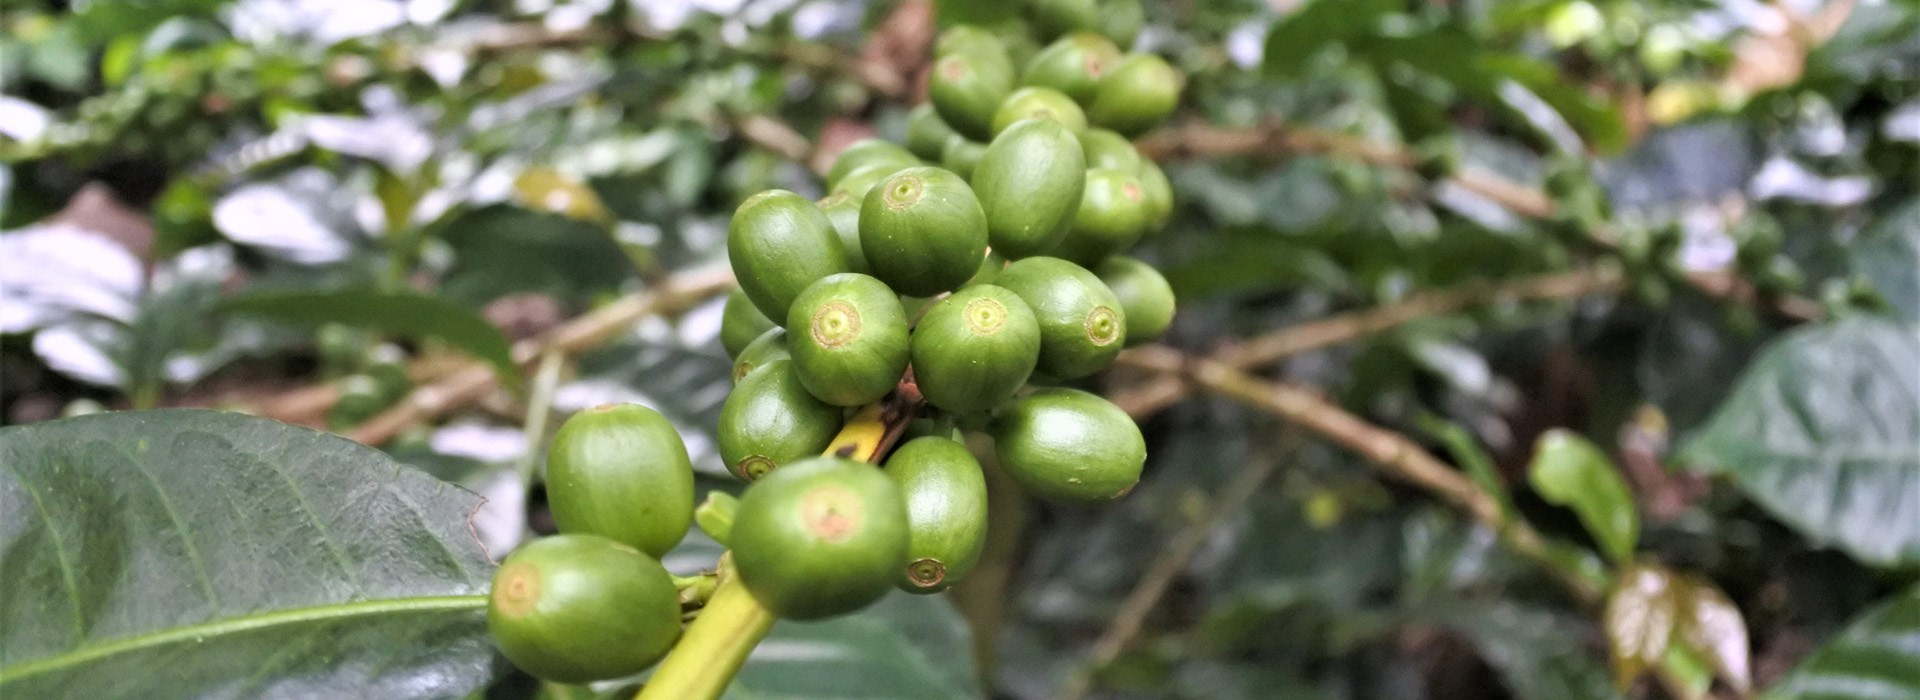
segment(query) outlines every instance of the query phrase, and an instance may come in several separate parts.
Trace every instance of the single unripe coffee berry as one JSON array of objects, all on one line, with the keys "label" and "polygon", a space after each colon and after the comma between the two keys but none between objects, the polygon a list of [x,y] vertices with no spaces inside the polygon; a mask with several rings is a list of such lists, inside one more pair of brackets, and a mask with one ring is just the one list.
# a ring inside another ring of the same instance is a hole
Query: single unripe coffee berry
[{"label": "single unripe coffee berry", "polygon": [[1145,460],[1145,440],[1133,420],[1121,409],[1099,396],[1073,389],[1042,388],[1017,399],[999,413],[992,427],[996,455],[1006,473],[1025,491],[1043,499],[1074,503],[1092,503],[1110,500],[1125,494],[1137,483]]},{"label": "single unripe coffee berry", "polygon": [[859,237],[858,219],[863,196],[856,196],[845,190],[837,190],[817,202],[817,207],[826,215],[843,247],[850,272],[866,274],[869,269]]},{"label": "single unripe coffee berry", "polygon": [[888,178],[867,195],[859,216],[861,245],[873,275],[900,293],[915,296],[929,296],[956,288],[974,274],[986,250],[988,238],[985,214],[971,187],[960,176],[940,168],[918,167],[901,171]]},{"label": "single unripe coffee berry", "polygon": [[669,574],[655,559],[631,547],[594,535],[563,534],[531,541],[510,554],[494,573],[487,611],[487,626],[499,649],[515,666],[539,678],[557,683],[578,684],[623,677],[640,672],[664,656],[681,632],[679,597]]},{"label": "single unripe coffee berry", "polygon": [[895,170],[921,165],[920,161],[913,153],[898,145],[880,138],[865,138],[848,145],[838,156],[826,175],[828,186],[832,189],[855,171],[867,167],[891,167]]},{"label": "single unripe coffee berry", "polygon": [[974,139],[988,139],[992,134],[992,120],[997,109],[1014,87],[1015,77],[1011,61],[996,40],[991,46],[972,47],[947,53],[939,57],[931,67],[928,79],[928,95],[938,114],[956,132]]},{"label": "single unripe coffee berry", "polygon": [[1063,37],[1044,48],[1025,64],[1022,76],[1022,85],[1049,87],[1064,93],[1083,106],[1091,104],[1101,78],[1120,62],[1122,56],[1121,51],[1109,40],[1101,35],[1084,32],[1076,32]]},{"label": "single unripe coffee berry", "polygon": [[786,331],[782,328],[776,327],[768,331],[743,349],[735,359],[731,379],[732,383],[736,385],[756,368],[777,360],[790,359],[791,355],[786,342]]},{"label": "single unripe coffee berry", "polygon": [[962,177],[970,180],[987,147],[986,144],[970,140],[956,133],[946,141],[941,151],[939,160],[942,167]]},{"label": "single unripe coffee berry", "polygon": [[580,411],[567,419],[556,433],[549,448],[546,469],[547,499],[560,532],[595,534],[632,546],[654,557],[662,556],[684,537],[692,521],[694,477],[687,449],[673,424],[655,410],[636,404],[608,404]]},{"label": "single unripe coffee berry", "polygon": [[779,326],[755,306],[743,290],[735,289],[729,293],[723,306],[720,337],[723,348],[730,358],[737,358],[744,348],[767,331]]},{"label": "single unripe coffee berry", "polygon": [[972,570],[985,543],[988,507],[986,487],[981,467],[964,445],[948,437],[919,437],[901,445],[886,461],[884,473],[900,488],[906,508],[909,542],[904,564],[896,570],[896,584],[904,591],[923,594],[943,591],[961,580]]},{"label": "single unripe coffee berry", "polygon": [[1125,137],[1111,130],[1097,127],[1090,127],[1078,136],[1084,152],[1088,168],[1110,168],[1137,175],[1144,159],[1135,146]]},{"label": "single unripe coffee berry", "polygon": [[728,538],[741,580],[757,601],[783,619],[811,620],[853,612],[876,601],[892,587],[909,542],[905,503],[897,485],[872,465],[834,457],[815,457],[783,466],[744,491]]},{"label": "single unripe coffee berry", "polygon": [[1087,121],[1082,108],[1063,92],[1047,87],[1028,86],[1017,89],[1010,93],[995,112],[992,123],[993,133],[998,134],[1019,120],[1031,118],[1050,119],[1063,125],[1076,134],[1087,128]]},{"label": "single unripe coffee berry", "polygon": [[927,161],[938,162],[949,138],[958,133],[940,117],[931,103],[924,103],[909,111],[906,126],[906,148],[918,157]]},{"label": "single unripe coffee berry", "polygon": [[751,371],[737,383],[722,405],[717,432],[718,451],[729,470],[744,481],[754,481],[783,464],[817,454],[829,445],[842,426],[842,409],[815,398],[802,384],[792,370],[791,360],[773,360]]},{"label": "single unripe coffee berry", "polygon": [[1085,164],[1082,148],[1073,133],[1059,122],[1043,119],[1027,119],[1014,123],[992,140],[972,174],[971,184],[986,217],[990,245],[997,253],[1012,259],[1042,254],[1054,247],[1065,234],[1084,192]]},{"label": "single unripe coffee berry", "polygon": [[1126,318],[1118,300],[1104,284],[1090,272],[1072,262],[1050,257],[1035,257],[1012,262],[1003,271],[995,283],[1019,296],[1031,309],[1040,325],[1041,345],[1037,371],[1057,379],[1072,379],[1087,376],[1108,366],[1124,345],[1126,334]]},{"label": "single unripe coffee berry", "polygon": [[795,376],[810,393],[821,401],[837,406],[856,406],[879,400],[895,387],[908,364],[909,323],[898,296],[886,284],[868,275],[844,273],[823,278],[804,291],[790,309],[787,321],[789,329],[788,344]]},{"label": "single unripe coffee berry", "polygon": [[918,388],[929,404],[957,415],[985,412],[1012,397],[1030,377],[1038,361],[1041,343],[1040,328],[1034,313],[1019,296],[1004,288],[989,284],[977,284],[965,288],[938,302],[924,315],[912,335],[912,363]]},{"label": "single unripe coffee berry", "polygon": [[1092,267],[1112,255],[1130,248],[1144,233],[1148,219],[1148,206],[1143,186],[1132,173],[1109,168],[1093,168],[1088,171],[1083,197],[1067,234],[1051,254],[1086,267]]},{"label": "single unripe coffee berry", "polygon": [[1090,122],[1125,135],[1137,135],[1160,124],[1176,107],[1185,82],[1184,76],[1155,54],[1134,54],[1128,56],[1102,80],[1087,113]]},{"label": "single unripe coffee berry", "polygon": [[1119,301],[1127,319],[1126,346],[1132,346],[1152,341],[1163,335],[1175,315],[1176,303],[1175,295],[1169,283],[1155,268],[1137,259],[1125,256],[1115,256],[1108,259],[1095,269],[1096,274],[1108,287]]},{"label": "single unripe coffee berry", "polygon": [[850,270],[845,251],[829,219],[809,200],[786,190],[770,190],[752,196],[742,203],[733,215],[728,232],[728,257],[740,287],[757,308],[769,319],[784,319],[793,299],[811,283],[825,276]]}]

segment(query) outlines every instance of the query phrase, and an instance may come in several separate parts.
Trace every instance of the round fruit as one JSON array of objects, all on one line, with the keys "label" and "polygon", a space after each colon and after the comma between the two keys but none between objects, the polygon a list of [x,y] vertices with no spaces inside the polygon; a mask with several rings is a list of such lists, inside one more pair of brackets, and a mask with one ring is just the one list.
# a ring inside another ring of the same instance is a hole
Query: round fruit
[{"label": "round fruit", "polygon": [[1107,129],[1097,128],[1090,128],[1079,135],[1088,168],[1112,168],[1137,175],[1144,160],[1134,145],[1122,135]]},{"label": "round fruit", "polygon": [[1090,104],[1095,96],[1100,79],[1121,61],[1122,54],[1112,41],[1098,34],[1078,32],[1063,37],[1040,51],[1025,65],[1021,81],[1023,85],[1050,87],[1064,93],[1082,105]]},{"label": "round fruit", "polygon": [[963,579],[972,570],[985,543],[988,507],[986,487],[981,467],[964,445],[946,437],[920,437],[902,444],[886,461],[884,473],[897,485],[904,498],[909,542],[904,564],[896,570],[896,585],[911,593],[936,593]]},{"label": "round fruit", "polygon": [[918,157],[928,161],[938,161],[949,137],[957,134],[938,114],[930,103],[924,103],[909,111],[906,124],[906,148]]},{"label": "round fruit", "polygon": [[723,403],[717,433],[719,451],[724,462],[737,477],[752,482],[783,464],[819,453],[828,446],[841,427],[842,409],[820,401],[808,392],[795,375],[790,360],[773,360],[754,369],[739,381]]},{"label": "round fruit", "polygon": [[1054,250],[1053,255],[1088,267],[1096,265],[1107,257],[1131,247],[1145,231],[1149,214],[1143,188],[1135,176],[1129,172],[1105,168],[1093,168],[1088,171],[1084,193],[1078,210],[1068,233]]},{"label": "round fruit", "polygon": [[943,147],[940,157],[942,167],[964,178],[971,178],[988,145],[965,138],[957,133],[948,139]]},{"label": "round fruit", "polygon": [[1121,47],[1131,47],[1145,24],[1145,12],[1141,0],[1107,0],[1102,5],[1099,20],[1099,31]]},{"label": "round fruit", "polygon": [[732,382],[736,385],[748,374],[759,367],[777,360],[790,359],[791,355],[786,342],[786,330],[779,328],[775,328],[768,331],[745,348],[735,359],[732,375]]},{"label": "round fruit", "polygon": [[1126,336],[1126,319],[1116,297],[1098,278],[1080,266],[1058,258],[1036,257],[1015,261],[1003,270],[996,284],[1015,293],[1031,308],[1040,325],[1041,347],[1037,370],[1057,379],[1072,379],[1086,376],[1107,367],[1122,347]]},{"label": "round fruit", "polygon": [[1096,31],[1099,27],[1101,13],[1094,0],[1031,0],[1030,9],[1035,26],[1045,36],[1051,37],[1078,31]]},{"label": "round fruit", "polygon": [[1155,340],[1163,334],[1174,317],[1176,305],[1175,295],[1166,279],[1152,266],[1137,259],[1125,256],[1113,256],[1096,268],[1095,273],[1109,288],[1120,302],[1127,324],[1125,344],[1131,346]]},{"label": "round fruit", "polygon": [[493,575],[486,622],[497,646],[514,665],[536,677],[558,683],[578,684],[627,676],[645,669],[666,654],[681,632],[679,597],[668,572],[653,558],[626,545],[594,535],[566,534],[533,540],[511,553]]},{"label": "round fruit", "polygon": [[1072,132],[1056,121],[1041,119],[1029,119],[1014,123],[991,141],[971,177],[971,184],[985,214],[991,247],[1010,259],[1042,254],[1057,244],[1077,210],[1084,186],[1085,164],[1082,149]]},{"label": "round fruit", "polygon": [[806,289],[792,306],[786,321],[792,333],[788,342],[792,357],[792,368],[799,382],[817,398],[835,406],[857,406],[878,400],[895,388],[908,363],[909,322],[899,299],[888,285],[873,277],[855,273],[842,273],[823,278]]},{"label": "round fruit", "polygon": [[636,404],[608,404],[578,412],[563,423],[550,444],[546,469],[547,496],[554,520],[561,532],[599,535],[626,544],[658,558],[682,540],[692,522],[694,478],[688,452],[673,425],[655,410]]},{"label": "round fruit", "polygon": [[1123,410],[1099,396],[1073,389],[1043,388],[1018,399],[1001,412],[992,426],[996,455],[1007,474],[1028,493],[1049,500],[1086,503],[1109,500],[1125,494],[1138,481],[1145,458],[1145,442],[1137,426]]},{"label": "round fruit", "polygon": [[904,558],[909,539],[906,510],[900,490],[883,472],[867,464],[833,457],[817,457],[788,464],[744,491],[728,540],[742,581],[757,601],[783,619],[808,620],[850,613],[878,600],[889,589]]},{"label": "round fruit", "polygon": [[1001,41],[988,29],[975,25],[956,25],[942,32],[937,39],[934,48],[934,56],[938,58],[957,52],[967,52],[984,50],[1005,52],[1005,48]]},{"label": "round fruit", "polygon": [[867,273],[868,267],[859,239],[858,218],[863,196],[856,196],[844,190],[838,190],[816,203],[820,210],[826,215],[842,245],[850,272]]},{"label": "round fruit", "polygon": [[973,276],[969,278],[963,287],[981,284],[990,284],[994,282],[1007,263],[1006,259],[993,251],[989,251],[982,261],[980,266]]},{"label": "round fruit", "polygon": [[829,194],[845,194],[858,203],[874,185],[894,173],[909,166],[902,166],[896,163],[873,163],[855,169],[830,188]]},{"label": "round fruit", "polygon": [[965,288],[940,301],[924,315],[912,335],[912,363],[918,388],[929,404],[957,415],[988,411],[1008,399],[1028,380],[1038,360],[1041,345],[1040,326],[1033,312],[1019,296],[999,286],[980,284]]},{"label": "round fruit", "polygon": [[879,165],[883,166],[890,165],[897,169],[919,165],[919,159],[906,149],[889,141],[877,138],[865,138],[848,145],[838,156],[828,172],[826,179],[830,189],[837,185],[850,174],[863,167]]},{"label": "round fruit", "polygon": [[793,299],[808,285],[822,277],[850,270],[847,257],[830,220],[811,202],[791,191],[769,190],[748,198],[734,213],[728,232],[728,254],[732,269],[742,289],[757,308],[770,319],[784,319]]},{"label": "round fruit", "polygon": [[1161,57],[1151,54],[1134,54],[1128,56],[1102,80],[1087,114],[1093,124],[1112,129],[1124,135],[1136,135],[1161,123],[1176,107],[1185,79]]},{"label": "round fruit", "polygon": [[993,130],[996,135],[1020,119],[1035,118],[1050,119],[1060,123],[1076,134],[1087,127],[1085,113],[1077,103],[1060,91],[1045,87],[1022,87],[1009,94],[996,111],[993,120]]},{"label": "round fruit", "polygon": [[1155,163],[1148,159],[1142,158],[1136,173],[1145,194],[1148,207],[1148,231],[1153,232],[1164,228],[1171,216],[1173,209],[1173,193],[1171,185],[1165,172]]},{"label": "round fruit", "polygon": [[903,295],[927,296],[956,288],[976,271],[987,246],[986,216],[967,181],[944,169],[919,166],[898,172],[870,192],[863,203],[859,221],[862,247],[874,275]]},{"label": "round fruit", "polygon": [[724,349],[730,358],[737,358],[744,348],[769,329],[776,328],[777,324],[759,310],[741,289],[735,289],[729,293],[724,305],[720,333],[720,339]]},{"label": "round fruit", "polygon": [[958,133],[976,139],[985,139],[991,136],[993,118],[999,106],[1013,89],[1014,75],[1010,61],[996,43],[994,47],[948,53],[935,62],[929,75],[928,94],[940,117]]}]

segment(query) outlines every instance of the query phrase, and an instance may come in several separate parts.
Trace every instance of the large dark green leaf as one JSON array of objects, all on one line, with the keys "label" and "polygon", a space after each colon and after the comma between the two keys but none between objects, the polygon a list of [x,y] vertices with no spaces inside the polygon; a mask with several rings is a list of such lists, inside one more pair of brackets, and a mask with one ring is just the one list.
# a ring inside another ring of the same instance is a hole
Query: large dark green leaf
[{"label": "large dark green leaf", "polygon": [[236,413],[179,409],[98,415],[0,430],[0,664],[0,698],[367,697],[458,697],[485,683],[494,671],[482,613],[490,563],[466,522],[479,497],[398,464],[370,448],[333,436]]},{"label": "large dark green leaf", "polygon": [[1920,198],[1913,198],[1881,217],[1870,230],[1854,243],[1852,250],[1853,267],[1867,277],[1901,318],[1910,322],[1920,322]]},{"label": "large dark green leaf", "polygon": [[442,282],[442,294],[477,304],[515,293],[537,292],[569,300],[583,300],[614,289],[635,275],[634,265],[606,227],[559,215],[504,205],[472,210],[445,224],[439,236],[454,249],[454,265]]},{"label": "large dark green leaf", "polygon": [[736,677],[729,698],[875,698],[960,699],[981,697],[972,661],[969,636],[965,621],[944,598],[895,593],[858,614],[812,623],[781,622],[755,650]]},{"label": "large dark green leaf", "polygon": [[1920,333],[1887,320],[1855,319],[1796,332],[1777,341],[1757,360],[1700,435],[1689,444],[1684,459],[1699,468],[1728,475],[1746,494],[1813,541],[1834,545],[1869,564],[1892,565],[1920,561]]},{"label": "large dark green leaf", "polygon": [[1862,615],[1846,629],[1825,644],[1770,690],[1765,697],[1781,700],[1879,700],[1920,697],[1920,630],[1920,587],[1915,587]]},{"label": "large dark green leaf", "polygon": [[343,289],[331,291],[264,291],[233,297],[223,304],[230,311],[314,327],[331,323],[368,328],[418,338],[432,338],[446,342],[492,365],[505,384],[517,387],[521,382],[520,369],[513,359],[510,343],[499,330],[473,309],[445,298],[414,293],[391,293],[362,289]]}]

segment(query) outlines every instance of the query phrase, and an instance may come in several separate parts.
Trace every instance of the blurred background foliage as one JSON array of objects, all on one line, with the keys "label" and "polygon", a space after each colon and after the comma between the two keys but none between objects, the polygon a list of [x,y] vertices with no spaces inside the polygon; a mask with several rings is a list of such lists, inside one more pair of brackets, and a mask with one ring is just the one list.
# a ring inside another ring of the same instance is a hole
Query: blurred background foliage
[{"label": "blurred background foliage", "polygon": [[[783,625],[737,683],[741,697],[1118,697],[1283,698],[1920,697],[1920,116],[1920,7],[1903,0],[1230,0],[1111,3],[1145,12],[1135,49],[1161,53],[1192,77],[1181,116],[1140,143],[1169,170],[1180,204],[1175,222],[1140,252],[1167,272],[1183,304],[1166,344],[1315,402],[1303,427],[1278,427],[1274,408],[1137,362],[1096,382],[1141,417],[1151,448],[1146,481],[1123,502],[1094,511],[998,500],[988,565],[956,599],[899,599],[827,624]],[[1015,4],[815,0],[13,0],[0,13],[0,407],[7,425],[128,406],[225,406],[343,432],[490,498],[476,525],[496,553],[552,525],[523,481],[557,416],[605,401],[643,401],[679,422],[710,488],[732,489],[709,438],[729,381],[713,278],[730,212],[743,197],[773,186],[819,196],[817,169],[861,135],[899,137],[938,25],[1018,22]],[[713,543],[691,542],[667,562],[683,573],[711,563]],[[560,692],[506,675],[491,695]]]}]

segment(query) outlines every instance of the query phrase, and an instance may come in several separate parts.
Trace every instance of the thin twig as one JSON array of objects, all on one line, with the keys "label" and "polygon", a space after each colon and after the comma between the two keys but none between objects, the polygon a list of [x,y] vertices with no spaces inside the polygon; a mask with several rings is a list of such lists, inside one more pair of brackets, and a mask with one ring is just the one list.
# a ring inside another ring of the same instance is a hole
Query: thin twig
[{"label": "thin twig", "polygon": [[[569,355],[597,346],[649,314],[678,312],[733,286],[734,278],[727,266],[713,266],[679,273],[667,278],[652,289],[630,295],[555,328],[542,336],[514,344],[514,359],[524,367],[550,350]],[[367,444],[381,444],[413,425],[428,421],[476,402],[497,386],[497,377],[491,366],[475,361],[431,384],[419,387],[393,407],[353,429],[346,437]]]},{"label": "thin twig", "polygon": [[1301,437],[1298,429],[1290,427],[1281,434],[1279,452],[1241,471],[1219,491],[1208,507],[1206,515],[1191,522],[1176,534],[1158,553],[1116,612],[1108,626],[1092,646],[1082,673],[1077,674],[1060,696],[1068,700],[1079,700],[1093,688],[1094,673],[1112,663],[1138,634],[1145,620],[1212,534],[1240,512],[1271,475],[1296,449]]}]

